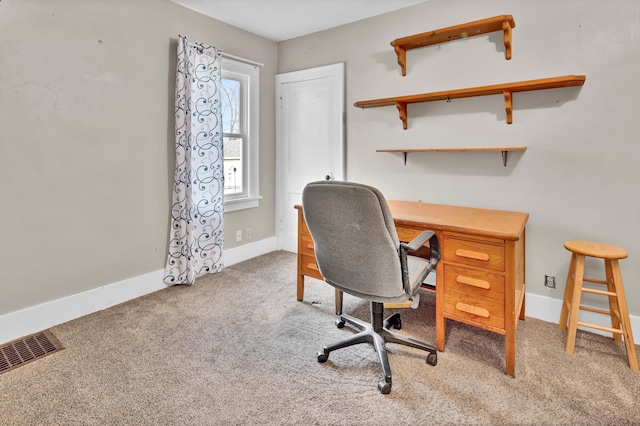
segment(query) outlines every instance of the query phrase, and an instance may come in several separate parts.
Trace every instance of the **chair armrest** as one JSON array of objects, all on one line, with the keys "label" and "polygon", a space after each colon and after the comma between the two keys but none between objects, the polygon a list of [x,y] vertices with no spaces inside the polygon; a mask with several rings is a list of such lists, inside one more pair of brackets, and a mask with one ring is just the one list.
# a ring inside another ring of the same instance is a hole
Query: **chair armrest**
[{"label": "chair armrest", "polygon": [[419,235],[415,237],[412,241],[408,243],[402,242],[399,244],[408,252],[414,252],[421,248],[431,237],[436,234],[432,231],[422,231]]},{"label": "chair armrest", "polygon": [[431,267],[434,268],[441,258],[440,246],[439,245],[439,240],[435,232],[426,230],[427,231],[423,231],[410,242],[408,243],[400,242],[400,248],[402,255],[406,256],[406,253],[414,252],[424,245],[427,240],[429,241],[430,259]]},{"label": "chair armrest", "polygon": [[409,280],[407,260],[407,253],[416,251],[426,243],[426,241],[429,241],[430,254],[428,267],[424,272],[424,278],[435,269],[437,264],[441,258],[439,240],[434,231],[423,231],[409,243],[400,242],[400,258],[403,277],[403,281],[405,288],[405,292],[411,296],[411,288]]}]

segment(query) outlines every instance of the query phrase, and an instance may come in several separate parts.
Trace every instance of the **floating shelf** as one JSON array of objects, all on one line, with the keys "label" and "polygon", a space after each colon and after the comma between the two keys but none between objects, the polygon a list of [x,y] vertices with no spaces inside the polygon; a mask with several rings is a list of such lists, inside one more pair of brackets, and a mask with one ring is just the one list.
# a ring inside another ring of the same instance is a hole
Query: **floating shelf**
[{"label": "floating shelf", "polygon": [[495,152],[500,151],[502,155],[503,164],[506,168],[508,152],[513,151],[524,151],[528,148],[525,146],[515,146],[511,147],[490,147],[468,148],[429,148],[409,149],[405,148],[393,149],[379,149],[375,152],[402,152],[404,155],[404,163],[406,166],[407,157],[408,153],[425,152]]},{"label": "floating shelf", "polygon": [[501,15],[493,17],[440,29],[397,39],[390,43],[393,47],[397,55],[397,59],[402,71],[402,75],[406,76],[406,51],[409,50],[459,39],[502,30],[504,34],[505,56],[506,60],[510,60],[512,55],[511,47],[512,41],[511,29],[515,27],[515,22],[512,15]]},{"label": "floating shelf", "polygon": [[403,124],[405,131],[408,127],[407,104],[444,100],[449,101],[453,99],[491,95],[503,94],[504,98],[507,124],[512,124],[512,93],[530,91],[576,86],[582,86],[587,78],[583,75],[569,75],[557,77],[524,81],[444,91],[363,101],[354,102],[354,107],[368,108],[395,105],[399,112],[399,116]]}]

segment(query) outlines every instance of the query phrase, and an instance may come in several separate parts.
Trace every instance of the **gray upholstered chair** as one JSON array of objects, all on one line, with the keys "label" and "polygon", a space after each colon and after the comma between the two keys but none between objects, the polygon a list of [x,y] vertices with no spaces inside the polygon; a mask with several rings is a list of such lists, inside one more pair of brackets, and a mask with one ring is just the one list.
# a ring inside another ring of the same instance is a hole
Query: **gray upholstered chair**
[{"label": "gray upholstered chair", "polygon": [[[339,329],[346,323],[361,331],[355,335],[326,346],[318,354],[318,361],[322,363],[328,360],[330,351],[365,342],[373,344],[382,365],[384,377],[377,385],[381,393],[386,394],[391,391],[392,379],[385,343],[396,343],[428,351],[427,363],[437,365],[437,352],[433,346],[404,336],[390,330],[390,328],[401,329],[400,313],[396,313],[385,320],[383,316],[384,303],[400,303],[416,298],[418,290],[427,276],[435,267],[440,258],[438,237],[431,231],[424,231],[410,243],[399,242],[393,219],[383,195],[376,188],[356,183],[332,181],[321,181],[308,184],[303,191],[302,202],[305,219],[313,240],[318,267],[326,282],[344,292],[371,302],[371,323],[343,314],[335,321]],[[428,240],[431,254],[429,260],[406,255],[422,247]]]}]

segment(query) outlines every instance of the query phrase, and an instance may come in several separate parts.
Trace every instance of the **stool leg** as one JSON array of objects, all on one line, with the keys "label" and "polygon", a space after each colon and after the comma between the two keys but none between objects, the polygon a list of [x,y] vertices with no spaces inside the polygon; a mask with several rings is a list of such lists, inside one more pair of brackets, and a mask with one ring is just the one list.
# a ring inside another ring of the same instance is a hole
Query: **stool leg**
[{"label": "stool leg", "polygon": [[639,371],[638,361],[635,348],[626,301],[618,260],[611,260],[611,267],[614,285],[617,296],[620,313],[620,319],[624,336],[624,342],[625,344],[630,368],[635,371]]},{"label": "stool leg", "polygon": [[[615,296],[608,296],[612,328],[625,331],[621,327],[620,320],[622,315],[619,304],[619,298]],[[605,269],[606,273],[607,289],[608,291],[619,295],[615,286],[615,279],[613,275],[612,259],[604,259]],[[620,343],[622,342],[622,335],[613,332],[613,338],[615,342]]]},{"label": "stool leg", "polygon": [[573,294],[573,287],[575,270],[576,254],[572,253],[570,265],[568,271],[564,295],[560,318],[558,326],[559,330],[566,330],[567,326],[567,321],[569,312],[569,308]]},{"label": "stool leg", "polygon": [[571,300],[569,316],[567,340],[565,347],[565,351],[573,355],[574,351],[580,303],[582,288],[582,284],[584,276],[584,262],[585,258],[583,255],[575,254],[575,262],[572,262],[574,267],[572,273],[573,278]]}]

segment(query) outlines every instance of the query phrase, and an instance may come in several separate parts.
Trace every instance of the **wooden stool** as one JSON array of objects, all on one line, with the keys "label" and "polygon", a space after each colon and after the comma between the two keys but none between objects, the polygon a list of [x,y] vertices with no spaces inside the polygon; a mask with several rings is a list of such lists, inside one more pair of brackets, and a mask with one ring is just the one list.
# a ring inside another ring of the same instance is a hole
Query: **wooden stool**
[{"label": "wooden stool", "polygon": [[[583,326],[613,333],[614,341],[620,343],[623,335],[630,368],[635,371],[639,370],[629,317],[618,260],[626,258],[628,254],[625,250],[611,245],[585,241],[566,241],[564,247],[572,253],[566,285],[560,319],[558,326],[561,331],[567,329],[567,318],[568,320],[568,331],[565,349],[567,353],[573,354],[575,343],[577,326]],[[605,264],[606,280],[601,280],[584,277],[584,270],[585,256],[603,259]],[[579,309],[611,316],[612,328],[578,321]],[[609,297],[609,311],[606,310],[580,305],[581,292],[586,292]],[[583,282],[595,283],[608,286],[606,291],[582,287]]]}]

